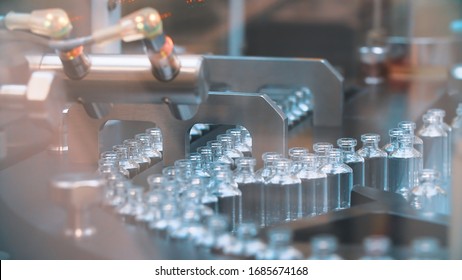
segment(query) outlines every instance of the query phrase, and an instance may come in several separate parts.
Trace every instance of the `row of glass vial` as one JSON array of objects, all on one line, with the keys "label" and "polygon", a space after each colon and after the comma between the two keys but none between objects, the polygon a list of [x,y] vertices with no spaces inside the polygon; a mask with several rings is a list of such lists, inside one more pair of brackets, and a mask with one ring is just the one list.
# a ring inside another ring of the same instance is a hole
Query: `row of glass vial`
[{"label": "row of glass vial", "polygon": [[110,168],[111,165],[117,164],[122,174],[128,178],[132,178],[160,161],[162,158],[163,146],[162,133],[159,128],[147,128],[144,133],[135,134],[134,138],[124,140],[122,144],[113,146],[112,151],[103,152],[100,157],[99,164],[99,168]]}]

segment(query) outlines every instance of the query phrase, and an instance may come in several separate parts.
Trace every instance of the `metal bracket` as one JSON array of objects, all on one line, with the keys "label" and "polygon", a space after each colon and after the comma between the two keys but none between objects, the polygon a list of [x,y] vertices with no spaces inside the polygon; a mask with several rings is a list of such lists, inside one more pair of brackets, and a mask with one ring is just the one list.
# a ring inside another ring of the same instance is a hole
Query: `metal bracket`
[{"label": "metal bracket", "polygon": [[288,128],[287,119],[280,109],[265,95],[246,93],[236,93],[232,92],[224,93],[211,92],[205,102],[200,105],[197,114],[189,120],[179,120],[172,115],[168,107],[164,104],[113,104],[110,110],[104,117],[98,119],[90,117],[82,104],[75,104],[69,109],[68,114],[69,135],[68,139],[69,149],[69,156],[72,161],[86,163],[94,163],[98,160],[99,150],[99,140],[98,135],[100,130],[108,120],[132,120],[153,122],[162,130],[164,143],[164,165],[171,165],[176,159],[184,158],[189,151],[189,132],[192,126],[197,123],[241,125],[247,128],[250,132],[254,141],[253,154],[258,160],[257,166],[261,166],[261,154],[268,151],[273,151],[286,154]]},{"label": "metal bracket", "polygon": [[308,87],[314,96],[314,107],[313,124],[316,126],[339,126],[342,124],[343,106],[343,78],[327,61],[320,59],[297,59],[279,58],[210,56],[205,56],[203,62],[208,71],[210,81],[212,89],[214,84],[219,85],[224,85],[229,91],[238,92],[252,92],[257,93],[265,86],[271,85],[301,87]]}]

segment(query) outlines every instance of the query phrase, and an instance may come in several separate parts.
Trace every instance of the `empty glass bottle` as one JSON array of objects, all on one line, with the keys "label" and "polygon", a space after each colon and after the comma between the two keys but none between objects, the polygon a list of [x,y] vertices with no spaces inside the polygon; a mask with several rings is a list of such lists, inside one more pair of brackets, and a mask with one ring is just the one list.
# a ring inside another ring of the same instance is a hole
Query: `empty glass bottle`
[{"label": "empty glass bottle", "polygon": [[399,148],[398,139],[400,136],[405,134],[404,130],[401,128],[393,128],[389,130],[390,142],[385,145],[382,149],[389,155],[393,152]]},{"label": "empty glass bottle", "polygon": [[303,256],[300,251],[299,251],[291,245],[292,239],[292,230],[285,228],[275,228],[268,231],[268,241],[267,248],[256,255],[256,259],[263,260],[299,260],[303,258]]},{"label": "empty glass bottle", "polygon": [[237,168],[234,172],[234,180],[237,184],[239,189],[242,193],[242,221],[245,223],[255,223],[260,226],[264,226],[264,208],[263,183],[262,179],[255,174],[254,169],[257,161],[253,158],[244,157],[236,159],[236,164]]},{"label": "empty glass bottle", "polygon": [[294,148],[290,148],[288,152],[289,156],[289,159],[292,160],[292,166],[291,171],[293,174],[297,174],[301,168],[300,157],[301,156],[308,153],[310,151],[306,148],[300,147],[292,147]]},{"label": "empty glass bottle", "polygon": [[237,230],[237,236],[236,241],[223,249],[224,254],[233,256],[241,258],[250,258],[254,257],[261,252],[266,249],[266,245],[261,241],[257,238],[258,230],[257,226],[252,223],[242,223]]},{"label": "empty glass bottle", "polygon": [[294,220],[302,216],[301,191],[301,180],[290,172],[291,162],[289,159],[282,158],[274,161],[274,174],[265,182],[264,187],[265,217],[265,224],[266,226]]},{"label": "empty glass bottle", "polygon": [[427,237],[423,236],[413,240],[411,246],[410,259],[417,260],[438,260],[442,259],[442,251],[439,240],[433,237]]},{"label": "empty glass bottle", "polygon": [[213,162],[219,162],[228,164],[232,167],[234,164],[234,163],[233,159],[223,153],[223,149],[222,144],[220,141],[217,140],[207,141],[207,146],[211,148],[213,157]]},{"label": "empty glass bottle", "polygon": [[359,154],[355,152],[355,148],[357,144],[356,139],[352,138],[341,138],[337,140],[338,147],[342,150],[343,154],[343,162],[349,166],[353,171],[353,186],[357,185],[364,186],[364,159]]},{"label": "empty glass bottle", "polygon": [[379,235],[373,235],[365,238],[363,242],[363,249],[364,253],[361,259],[364,260],[391,260],[394,258],[390,255],[391,243],[389,238],[385,236]]},{"label": "empty glass bottle", "polygon": [[365,186],[387,191],[388,189],[387,179],[388,174],[387,157],[387,153],[379,148],[380,135],[371,133],[361,135],[361,140],[363,143],[363,147],[358,150],[358,154],[364,158],[365,162],[365,169],[364,173],[365,181],[364,180]]},{"label": "empty glass bottle", "polygon": [[193,173],[192,164],[190,160],[186,159],[179,159],[181,160],[177,160],[174,162],[175,174],[175,178],[178,183],[178,187],[179,187],[178,191],[180,196],[186,189],[187,189],[190,184],[190,181],[193,175]]},{"label": "empty glass bottle", "polygon": [[416,128],[416,124],[414,122],[410,121],[403,121],[399,123],[398,124],[398,128],[402,128],[403,129],[405,134],[409,134],[414,136],[414,148],[423,155],[424,153],[424,149],[423,151],[424,145],[423,140],[414,133]]},{"label": "empty glass bottle", "polygon": [[130,158],[129,157],[129,148],[123,145],[115,145],[114,147],[113,145],[113,150],[118,153],[119,159],[119,165],[122,170],[122,173],[128,173],[128,177],[131,178],[135,177],[140,171],[140,166],[137,162]]},{"label": "empty glass bottle", "polygon": [[128,223],[136,223],[136,217],[142,214],[145,210],[145,205],[143,199],[143,188],[133,186],[127,190],[128,194],[127,199],[124,204],[117,209],[117,213],[121,216],[124,221]]},{"label": "empty glass bottle", "polygon": [[140,168],[140,172],[142,172],[150,167],[151,163],[149,157],[145,156],[140,147],[140,142],[134,139],[127,139],[123,141],[123,144],[128,147],[128,152],[129,158],[133,160],[139,164]]},{"label": "empty glass bottle", "polygon": [[235,128],[231,129],[225,130],[227,131],[225,132],[233,137],[234,147],[242,153],[244,157],[250,157],[252,156],[252,152],[251,147],[248,146],[245,142],[244,136],[241,129]]},{"label": "empty glass bottle", "polygon": [[202,171],[207,174],[212,175],[211,165],[213,161],[213,152],[211,148],[206,146],[205,146],[197,148],[197,152],[201,155],[202,167]]},{"label": "empty glass bottle", "polygon": [[326,174],[327,180],[327,211],[339,210],[351,207],[350,206],[351,198],[351,192],[353,185],[353,170],[347,165],[343,163],[342,158],[342,151],[339,149],[332,149],[328,154],[328,163],[322,167],[321,166],[321,171]]},{"label": "empty glass bottle", "polygon": [[319,142],[314,144],[313,145],[313,150],[317,156],[318,158],[318,168],[322,167],[323,166],[328,163],[328,155],[329,151],[333,149],[333,145],[331,143],[325,142]]},{"label": "empty glass bottle", "polygon": [[223,151],[223,154],[227,156],[233,160],[234,161],[238,158],[239,158],[243,157],[243,153],[237,149],[234,145],[234,141],[232,136],[228,134],[221,134],[217,136],[217,140],[221,142]]},{"label": "empty glass bottle", "polygon": [[163,151],[163,137],[160,128],[155,127],[153,128],[149,128],[145,130],[146,133],[152,136],[152,145],[154,149],[162,153]]},{"label": "empty glass bottle", "polygon": [[208,217],[206,223],[206,231],[202,237],[197,239],[195,243],[197,246],[217,252],[223,252],[224,248],[228,248],[235,244],[236,240],[234,236],[229,233],[229,224],[226,215],[216,214],[215,215]]},{"label": "empty glass bottle", "polygon": [[185,239],[196,240],[202,237],[206,231],[204,227],[201,222],[201,210],[199,205],[188,204],[183,211],[180,220],[180,225],[177,227],[171,228],[169,232],[170,237],[177,239]]},{"label": "empty glass bottle", "polygon": [[152,142],[153,136],[146,133],[135,134],[135,139],[141,144],[140,147],[141,152],[144,156],[149,157],[151,166],[158,162],[162,159],[162,153],[153,147],[153,143]]},{"label": "empty glass bottle", "polygon": [[423,127],[419,130],[418,135],[422,138],[424,147],[423,145],[424,150],[422,155],[423,157],[423,168],[428,169],[432,169],[438,171],[440,175],[448,174],[444,167],[446,167],[445,160],[446,145],[448,136],[447,134],[440,125],[440,117],[436,115],[428,114],[424,114],[423,119]]},{"label": "empty glass bottle", "polygon": [[317,156],[313,154],[308,153],[300,157],[301,166],[300,170],[296,175],[301,180],[301,184],[302,216],[313,216],[328,212],[327,191],[327,175],[315,166],[317,166]]},{"label": "empty glass bottle", "polygon": [[338,241],[336,237],[332,235],[328,234],[320,234],[322,235],[317,235],[312,238],[310,243],[311,247],[311,253],[308,259],[313,260],[340,260],[343,258],[336,253],[338,248]]},{"label": "empty glass bottle", "polygon": [[399,148],[390,154],[388,158],[388,183],[389,191],[401,194],[405,199],[409,199],[410,192],[414,186],[418,185],[418,178],[422,159],[422,155],[413,147],[413,136],[409,134],[400,135],[398,142],[399,142]]},{"label": "empty glass bottle", "polygon": [[412,189],[411,194],[410,201],[410,205],[414,208],[423,212],[432,213],[442,213],[447,214],[444,209],[447,209],[448,200],[444,189],[439,186],[439,174],[437,171],[430,169],[423,169],[420,174],[419,179],[419,184]]},{"label": "empty glass bottle", "polygon": [[210,176],[210,174],[204,170],[206,169],[203,168],[202,155],[199,153],[190,153],[188,156],[188,158],[191,162],[192,166],[193,174],[197,176],[205,178],[209,178]]},{"label": "empty glass bottle", "polygon": [[452,158],[452,129],[449,125],[444,122],[444,117],[446,116],[446,112],[441,109],[435,109],[435,108],[427,111],[428,114],[434,115],[438,117],[438,125],[446,132],[447,136],[445,139],[444,155],[443,153],[444,160],[443,173],[441,174],[443,181],[447,183],[451,174]]},{"label": "empty glass bottle", "polygon": [[275,164],[274,166],[275,161],[283,157],[282,156],[282,155],[278,153],[274,152],[265,152],[262,156],[262,158],[264,166],[256,172],[257,177],[261,177],[264,182],[270,179],[274,174],[275,168]]},{"label": "empty glass bottle", "polygon": [[459,136],[462,132],[461,133],[462,123],[462,103],[459,103],[457,108],[456,111],[456,116],[453,120],[451,124],[451,127],[456,130],[456,131],[458,135],[457,136],[453,136],[455,137]]},{"label": "empty glass bottle", "polygon": [[143,225],[145,227],[149,228],[149,224],[160,220],[161,216],[161,207],[166,198],[165,192],[160,189],[151,190],[145,194],[144,199],[145,206],[143,210],[139,212],[137,216],[135,217],[137,224]]},{"label": "empty glass bottle", "polygon": [[[233,232],[235,232],[238,226],[242,220],[242,193],[239,189],[237,184],[233,181],[231,170],[227,169],[223,169],[214,171],[212,182],[212,192],[218,199],[215,208],[216,212],[218,213],[227,215]],[[214,208],[214,205],[208,205],[209,207]]]}]

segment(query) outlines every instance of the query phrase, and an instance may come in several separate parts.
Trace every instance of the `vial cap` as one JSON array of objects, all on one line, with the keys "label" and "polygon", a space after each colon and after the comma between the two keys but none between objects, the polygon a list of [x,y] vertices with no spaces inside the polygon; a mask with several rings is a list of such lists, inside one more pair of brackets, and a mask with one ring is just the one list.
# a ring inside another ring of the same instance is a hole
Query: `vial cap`
[{"label": "vial cap", "polygon": [[306,148],[302,147],[293,147],[289,149],[288,153],[290,158],[294,160],[294,159],[298,159],[299,156],[303,155],[308,153],[310,151]]},{"label": "vial cap", "polygon": [[262,155],[262,159],[264,162],[271,161],[272,161],[282,158],[282,155],[276,152],[266,152]]},{"label": "vial cap", "polygon": [[399,129],[400,128],[405,129],[405,131],[414,131],[416,127],[416,126],[415,122],[409,121],[403,121],[398,124]]},{"label": "vial cap", "polygon": [[251,157],[243,157],[241,158],[236,158],[235,161],[236,165],[239,166],[255,166],[256,164],[256,159]]},{"label": "vial cap", "polygon": [[427,111],[428,114],[432,114],[440,117],[443,118],[446,116],[446,112],[444,110],[437,108],[432,108]]}]

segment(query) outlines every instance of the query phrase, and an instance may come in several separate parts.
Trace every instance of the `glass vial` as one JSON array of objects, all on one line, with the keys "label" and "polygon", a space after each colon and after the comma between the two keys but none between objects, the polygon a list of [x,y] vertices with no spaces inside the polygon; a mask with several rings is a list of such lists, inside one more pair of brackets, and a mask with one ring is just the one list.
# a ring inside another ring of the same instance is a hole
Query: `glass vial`
[{"label": "glass vial", "polygon": [[257,161],[254,158],[244,157],[236,159],[236,164],[237,168],[234,172],[234,180],[237,184],[239,189],[242,193],[242,221],[245,223],[254,223],[262,227],[264,226],[264,206],[263,183],[262,179],[255,174],[254,169]]},{"label": "glass vial", "polygon": [[342,150],[343,154],[343,162],[349,166],[353,171],[353,186],[359,185],[360,186],[364,186],[364,159],[359,154],[355,152],[355,148],[357,144],[356,139],[352,138],[341,138],[337,140],[338,147]]},{"label": "glass vial", "polygon": [[366,260],[392,260],[394,257],[390,256],[391,242],[389,238],[385,236],[379,235],[367,236],[363,241],[363,247],[364,255],[359,259]]},{"label": "glass vial", "polygon": [[438,171],[442,175],[447,174],[447,171],[445,169],[445,159],[446,145],[448,137],[447,133],[443,129],[440,125],[440,117],[436,115],[426,113],[423,117],[423,127],[419,130],[418,135],[422,138],[423,142],[423,168],[428,169],[432,169]]},{"label": "glass vial", "polygon": [[448,200],[444,189],[439,186],[439,172],[431,169],[423,169],[420,174],[419,179],[419,184],[413,188],[411,192],[410,205],[414,208],[423,212],[430,213],[439,213],[448,214],[444,212],[447,207]]},{"label": "glass vial", "polygon": [[118,154],[119,160],[119,165],[122,171],[121,172],[125,174],[126,173],[128,174],[128,178],[132,178],[136,176],[140,171],[140,165],[136,162],[130,158],[128,153],[129,151],[128,147],[127,147],[123,145],[115,145],[114,147],[113,145],[113,150]]},{"label": "glass vial", "polygon": [[351,200],[351,192],[353,185],[353,170],[347,165],[343,163],[342,157],[343,157],[341,149],[332,149],[328,155],[328,163],[322,167],[321,166],[321,171],[326,174],[327,180],[327,211],[339,210],[349,208]]},{"label": "glass vial", "polygon": [[296,175],[301,181],[301,185],[302,215],[303,217],[319,215],[328,211],[327,194],[327,178],[326,174],[317,168],[317,156],[313,154],[308,153],[300,157],[301,166],[300,171]]},{"label": "glass vial", "polygon": [[300,171],[301,165],[300,160],[300,156],[307,154],[310,151],[306,148],[300,147],[292,147],[294,148],[290,148],[288,152],[289,156],[289,159],[292,160],[292,171],[290,171],[294,174],[296,174]]},{"label": "glass vial", "polygon": [[388,172],[387,167],[387,153],[379,148],[380,135],[371,133],[361,135],[361,140],[363,143],[363,147],[358,150],[358,154],[364,158],[365,162],[365,168],[364,172],[365,182],[364,180],[365,186],[374,188],[385,191],[388,190],[387,181]]},{"label": "glass vial", "polygon": [[264,182],[266,181],[273,176],[275,169],[275,163],[278,159],[282,158],[282,155],[278,153],[274,152],[265,152],[262,156],[263,164],[264,164],[262,168],[257,171],[256,174],[259,178],[260,176]]},{"label": "glass vial", "polygon": [[298,250],[291,246],[292,238],[292,230],[285,228],[275,228],[268,231],[268,244],[266,249],[258,254],[256,258],[262,260],[299,260],[303,258],[303,256]]},{"label": "glass vial", "polygon": [[405,134],[409,134],[414,136],[414,148],[418,151],[423,155],[423,140],[419,137],[415,135],[416,124],[414,122],[410,121],[403,121],[399,123],[398,124],[398,128],[399,128],[403,129]]},{"label": "glass vial", "polygon": [[329,151],[333,149],[333,145],[331,143],[325,142],[320,142],[313,144],[313,150],[316,155],[317,155],[318,159],[318,169],[328,163],[328,155]]},{"label": "glass vial", "polygon": [[294,220],[301,217],[302,212],[301,197],[301,180],[291,173],[291,161],[288,159],[282,158],[274,161],[274,174],[265,182],[264,187],[265,213],[265,224],[266,226]]},{"label": "glass vial", "polygon": [[152,147],[156,150],[162,153],[163,151],[163,137],[160,128],[154,127],[156,128],[149,128],[145,130],[146,134],[148,134],[152,136]]},{"label": "glass vial", "polygon": [[452,129],[449,125],[444,122],[444,117],[446,116],[446,112],[441,109],[437,109],[433,108],[435,109],[431,109],[426,113],[437,116],[438,118],[438,125],[446,132],[447,136],[445,139],[446,140],[444,144],[445,146],[444,155],[443,153],[444,160],[443,173],[441,174],[443,181],[448,182],[452,171],[451,172],[452,162]]},{"label": "glass vial", "polygon": [[[213,176],[212,188],[212,192],[218,199],[215,210],[216,210],[216,213],[227,215],[229,221],[231,226],[232,231],[235,232],[238,226],[242,220],[242,193],[239,189],[235,181],[233,180],[231,170],[223,168],[219,170],[215,170]],[[208,206],[213,208],[213,205]]]},{"label": "glass vial", "polygon": [[242,130],[237,128],[232,128],[234,129],[229,129],[225,132],[233,137],[234,147],[242,153],[244,157],[252,157],[252,152],[251,147],[249,147],[245,141],[244,136],[245,136]]},{"label": "glass vial", "polygon": [[389,155],[393,152],[397,150],[399,148],[398,139],[400,136],[405,134],[404,130],[400,128],[393,128],[389,130],[389,134],[390,140],[382,149]]},{"label": "glass vial", "polygon": [[422,159],[422,155],[413,147],[413,135],[407,134],[399,137],[398,144],[399,142],[399,148],[388,156],[388,183],[389,191],[401,194],[405,199],[409,199],[409,195],[412,188],[418,184],[418,178]]},{"label": "glass vial", "polygon": [[442,257],[441,248],[439,240],[433,237],[421,237],[412,241],[410,255],[410,259],[417,260],[440,260]]},{"label": "glass vial", "polygon": [[337,254],[338,245],[338,241],[336,237],[332,235],[328,234],[323,234],[315,236],[311,239],[311,254],[308,259],[311,260],[340,260],[343,258]]}]

